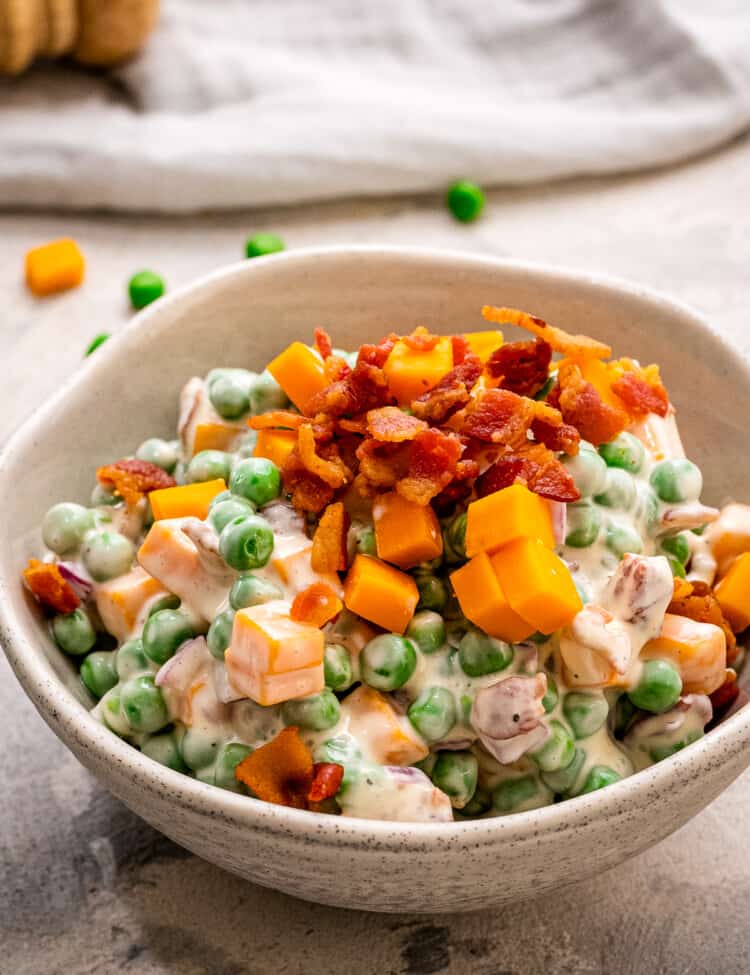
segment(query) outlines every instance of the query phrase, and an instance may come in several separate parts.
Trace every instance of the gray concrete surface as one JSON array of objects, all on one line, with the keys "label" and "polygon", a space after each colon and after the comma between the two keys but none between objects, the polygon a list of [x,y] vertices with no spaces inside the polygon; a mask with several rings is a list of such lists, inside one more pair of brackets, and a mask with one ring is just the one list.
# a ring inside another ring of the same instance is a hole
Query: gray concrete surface
[{"label": "gray concrete surface", "polygon": [[[0,662],[0,975],[81,975],[122,972],[134,975],[202,975],[364,973],[508,975],[567,973],[574,975],[745,975],[750,970],[746,915],[750,892],[750,856],[746,841],[750,779],[747,774],[701,815],[660,846],[598,878],[512,909],[451,917],[376,916],[309,905],[240,881],[168,842],[102,790],[47,729],[23,695],[3,658]],[[146,265],[162,271],[173,288],[206,270],[240,257],[247,232],[270,228],[283,234],[291,248],[320,243],[387,242],[457,248],[605,271],[663,289],[713,317],[744,350],[750,349],[747,315],[750,268],[750,226],[747,194],[750,140],[676,170],[619,179],[577,181],[552,187],[495,192],[483,220],[472,228],[453,224],[436,199],[356,203],[181,220],[8,214],[0,216],[0,289],[5,303],[0,321],[5,379],[1,387],[0,436],[5,437],[39,401],[78,366],[85,343],[99,330],[116,330],[128,317],[124,286],[129,274]],[[73,234],[82,244],[89,262],[87,284],[76,292],[37,303],[22,286],[22,254],[29,247],[60,234]]]}]

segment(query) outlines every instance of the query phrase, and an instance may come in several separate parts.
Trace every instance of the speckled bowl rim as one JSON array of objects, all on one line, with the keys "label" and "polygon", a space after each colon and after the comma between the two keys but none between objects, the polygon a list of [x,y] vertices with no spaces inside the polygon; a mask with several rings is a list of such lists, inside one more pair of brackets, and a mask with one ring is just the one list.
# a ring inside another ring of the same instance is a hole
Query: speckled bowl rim
[{"label": "speckled bowl rim", "polygon": [[[595,818],[626,819],[653,796],[715,764],[722,764],[738,751],[747,751],[750,765],[750,706],[744,707],[704,737],[673,756],[600,791],[539,809],[495,818],[439,824],[401,823],[333,816],[285,808],[216,788],[159,765],[103,727],[59,680],[52,679],[22,621],[15,614],[4,594],[19,580],[0,578],[0,640],[17,678],[44,719],[64,741],[67,735],[101,761],[123,765],[139,787],[162,799],[166,791],[172,800],[209,819],[217,817],[258,832],[296,834],[335,845],[385,850],[424,852],[438,844],[445,849],[475,848],[550,832],[565,833]],[[450,270],[494,268],[536,276],[549,285],[581,284],[612,296],[625,295],[665,308],[684,329],[706,333],[747,368],[750,379],[750,361],[693,310],[658,292],[603,274],[591,274],[568,268],[429,248],[358,245],[299,249],[235,264],[215,271],[170,294],[132,318],[114,342],[106,343],[13,435],[0,453],[0,492],[4,486],[5,467],[13,456],[34,451],[34,435],[60,407],[73,389],[96,384],[98,371],[127,343],[139,346],[160,327],[174,327],[174,322],[160,322],[179,310],[188,315],[193,298],[202,292],[271,265],[286,267],[365,254],[371,262],[398,260],[411,263],[444,264]]]}]

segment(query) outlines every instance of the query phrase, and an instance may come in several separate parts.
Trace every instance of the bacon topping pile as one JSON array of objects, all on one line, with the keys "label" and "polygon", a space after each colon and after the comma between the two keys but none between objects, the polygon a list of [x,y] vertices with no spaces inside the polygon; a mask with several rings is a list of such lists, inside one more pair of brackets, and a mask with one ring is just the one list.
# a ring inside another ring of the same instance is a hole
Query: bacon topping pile
[{"label": "bacon topping pile", "polygon": [[699,581],[689,581],[676,577],[674,581],[674,595],[667,609],[668,613],[689,618],[696,622],[711,623],[720,627],[724,632],[726,639],[727,663],[730,667],[739,654],[736,637],[724,615],[711,587],[706,583]]},{"label": "bacon topping pile", "polygon": [[176,480],[162,469],[152,463],[133,458],[119,460],[112,464],[99,468],[96,473],[97,478],[102,487],[113,492],[122,498],[129,506],[135,503],[152,491],[175,486]]}]

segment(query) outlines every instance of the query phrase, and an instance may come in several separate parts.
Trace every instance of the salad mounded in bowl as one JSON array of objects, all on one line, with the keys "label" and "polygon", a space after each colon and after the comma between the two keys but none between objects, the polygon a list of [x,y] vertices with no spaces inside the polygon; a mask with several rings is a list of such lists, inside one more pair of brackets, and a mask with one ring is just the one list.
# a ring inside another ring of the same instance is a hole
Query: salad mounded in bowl
[{"label": "salad mounded in bowl", "polygon": [[[26,584],[49,616],[51,634],[62,651],[77,660],[99,721],[152,759],[204,782],[273,803],[352,817],[435,822],[502,815],[540,807],[605,787],[688,746],[744,699],[736,681],[744,652],[736,637],[750,625],[750,507],[736,503],[719,510],[701,503],[702,473],[683,451],[673,408],[656,366],[619,358],[603,342],[565,332],[519,310],[486,307],[490,330],[444,337],[420,328],[344,352],[319,328],[312,346],[294,341],[259,376],[243,368],[218,368],[188,381],[181,394],[176,440],[151,439],[98,469],[90,506],[65,501],[50,508],[41,527],[47,554],[24,570]],[[497,327],[508,323],[533,333],[528,341],[506,342]]]}]

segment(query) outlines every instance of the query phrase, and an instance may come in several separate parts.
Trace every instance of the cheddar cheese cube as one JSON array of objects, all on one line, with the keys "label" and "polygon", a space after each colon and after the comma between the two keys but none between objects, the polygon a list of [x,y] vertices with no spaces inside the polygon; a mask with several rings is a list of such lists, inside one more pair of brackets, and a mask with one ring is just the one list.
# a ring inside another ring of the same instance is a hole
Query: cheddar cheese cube
[{"label": "cheddar cheese cube", "polygon": [[391,391],[401,405],[406,405],[436,385],[441,378],[453,368],[453,356],[452,343],[450,337],[442,337],[432,349],[423,351],[413,349],[403,341],[396,342],[383,367]]},{"label": "cheddar cheese cube", "polygon": [[395,491],[379,496],[373,506],[373,519],[378,557],[405,569],[437,557],[442,554],[443,546],[439,521],[430,505],[423,506],[407,500]]},{"label": "cheddar cheese cube", "polygon": [[238,424],[234,424],[223,421],[205,421],[196,424],[192,434],[192,442],[190,446],[191,457],[202,451],[211,449],[215,450],[226,451],[232,446],[234,441],[243,431],[243,427]]},{"label": "cheddar cheese cube", "polygon": [[684,694],[711,694],[723,684],[725,678],[726,660],[726,638],[723,630],[714,624],[698,622],[688,618],[666,613],[659,636],[647,642],[641,652],[641,659],[667,659],[676,665],[682,677]]},{"label": "cheddar cheese cube", "polygon": [[131,633],[145,604],[158,596],[167,595],[167,591],[158,580],[147,573],[143,568],[138,566],[125,575],[97,585],[95,598],[97,609],[106,629],[120,641],[125,640]]},{"label": "cheddar cheese cube", "polygon": [[504,341],[502,332],[495,330],[485,330],[483,331],[463,334],[463,338],[468,342],[471,353],[478,356],[482,362],[486,362],[494,351],[501,347]]},{"label": "cheddar cheese cube", "polygon": [[210,503],[215,496],[227,489],[225,481],[221,478],[214,480],[160,489],[150,492],[149,499],[153,516],[155,521],[191,516],[196,517],[202,520],[207,517]]},{"label": "cheddar cheese cube", "polygon": [[554,536],[549,506],[543,499],[522,484],[513,484],[473,502],[468,506],[465,544],[467,556],[471,557],[483,551],[491,553],[514,540],[525,537],[537,539],[550,549],[554,548]]},{"label": "cheddar cheese cube", "polygon": [[535,631],[535,627],[531,625],[511,608],[494,571],[489,556],[485,553],[480,553],[451,575],[451,582],[464,615],[473,623],[489,635],[510,642],[518,642],[527,638]]},{"label": "cheddar cheese cube", "polygon": [[364,743],[369,753],[366,757],[372,761],[384,765],[410,765],[428,756],[429,750],[422,738],[418,735],[407,718],[396,713],[382,694],[362,684],[342,702],[341,709],[342,717],[347,721],[349,733],[359,742]]},{"label": "cheddar cheese cube", "polygon": [[564,562],[537,538],[519,538],[506,545],[489,559],[503,591],[512,609],[535,629],[545,634],[550,634],[568,623],[583,606],[570,573]]},{"label": "cheddar cheese cube", "polygon": [[289,617],[290,605],[282,600],[276,600],[265,604],[240,610],[235,615],[230,644],[224,658],[230,682],[238,690],[262,706],[268,706],[292,699],[318,693],[324,689],[323,657],[325,644],[322,630],[309,624],[295,621]]},{"label": "cheddar cheese cube", "polygon": [[37,247],[27,252],[25,262],[25,274],[28,287],[36,296],[44,296],[70,289],[80,285],[84,276],[85,265],[83,256],[75,241],[67,237]]},{"label": "cheddar cheese cube", "polygon": [[261,429],[258,433],[256,444],[252,456],[265,458],[271,460],[279,469],[283,469],[286,461],[297,443],[297,431],[268,429]]},{"label": "cheddar cheese cube", "polygon": [[750,552],[750,505],[734,503],[725,506],[721,511],[719,518],[706,529],[706,536],[713,555],[717,562],[719,575],[724,575],[733,560],[745,552]]},{"label": "cheddar cheese cube", "polygon": [[419,599],[419,593],[414,578],[369,556],[359,554],[355,558],[346,578],[344,586],[344,603],[347,608],[367,620],[392,632],[403,633],[412,617]]},{"label": "cheddar cheese cube", "polygon": [[306,406],[311,397],[327,386],[322,358],[309,347],[300,342],[294,342],[267,365],[268,370],[288,397],[300,411],[304,412]]},{"label": "cheddar cheese cube", "polygon": [[337,596],[341,596],[343,591],[340,579],[336,573],[316,572],[311,566],[312,542],[304,537],[299,539],[295,537],[287,541],[281,536],[277,536],[276,542],[270,564],[277,574],[283,585],[287,587],[291,594],[297,594],[317,582],[322,582],[329,586]]},{"label": "cheddar cheese cube", "polygon": [[750,626],[750,552],[744,552],[735,559],[724,576],[715,588],[714,592],[724,615],[735,632],[740,632]]}]

